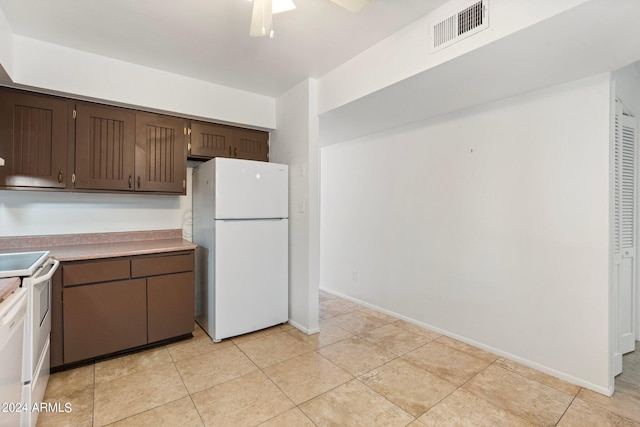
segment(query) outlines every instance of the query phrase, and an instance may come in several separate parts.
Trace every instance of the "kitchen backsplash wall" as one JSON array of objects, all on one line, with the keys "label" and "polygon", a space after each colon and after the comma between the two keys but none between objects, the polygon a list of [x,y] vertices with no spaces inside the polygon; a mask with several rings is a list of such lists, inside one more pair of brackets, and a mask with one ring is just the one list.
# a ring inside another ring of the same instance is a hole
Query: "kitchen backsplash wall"
[{"label": "kitchen backsplash wall", "polygon": [[179,196],[79,193],[28,191],[0,191],[0,237],[42,235],[132,231],[170,229],[182,229],[184,238],[191,240],[191,177],[194,164],[189,163],[187,174],[187,196]]}]

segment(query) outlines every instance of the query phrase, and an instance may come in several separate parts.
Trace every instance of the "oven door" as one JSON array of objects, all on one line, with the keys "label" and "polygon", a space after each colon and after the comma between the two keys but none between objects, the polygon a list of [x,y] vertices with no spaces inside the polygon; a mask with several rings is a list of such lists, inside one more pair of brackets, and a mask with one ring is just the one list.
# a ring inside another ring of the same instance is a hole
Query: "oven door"
[{"label": "oven door", "polygon": [[[22,390],[21,371],[24,343],[24,327],[27,309],[26,290],[18,289],[0,304],[0,403],[4,405],[18,405],[20,401],[20,390]],[[0,409],[4,409],[0,415],[0,425],[15,426],[19,425],[20,419],[20,411],[15,411],[9,406],[7,411],[6,406]]]},{"label": "oven door", "polygon": [[51,327],[51,307],[52,277],[59,265],[59,261],[51,259],[44,264],[43,268],[38,270],[34,276],[23,279],[22,287],[27,289],[28,295],[28,306],[27,319],[25,333],[25,356],[23,362],[23,381],[28,382],[33,381],[37,365],[45,348],[50,335]]}]

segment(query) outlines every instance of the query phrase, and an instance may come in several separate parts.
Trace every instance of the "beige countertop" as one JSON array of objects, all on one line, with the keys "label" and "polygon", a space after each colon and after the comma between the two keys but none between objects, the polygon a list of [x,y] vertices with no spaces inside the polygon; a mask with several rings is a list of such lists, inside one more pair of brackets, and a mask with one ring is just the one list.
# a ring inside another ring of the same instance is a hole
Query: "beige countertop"
[{"label": "beige countertop", "polygon": [[197,245],[181,238],[181,230],[157,230],[153,231],[104,233],[68,235],[34,236],[0,238],[0,253],[44,250],[50,251],[50,256],[60,261],[72,261],[170,252],[196,249]]},{"label": "beige countertop", "polygon": [[50,256],[60,261],[69,261],[93,259],[159,253],[195,249],[197,245],[182,239],[168,239],[164,240],[137,241],[129,242],[110,243],[98,244],[87,244],[52,247],[50,250]]}]

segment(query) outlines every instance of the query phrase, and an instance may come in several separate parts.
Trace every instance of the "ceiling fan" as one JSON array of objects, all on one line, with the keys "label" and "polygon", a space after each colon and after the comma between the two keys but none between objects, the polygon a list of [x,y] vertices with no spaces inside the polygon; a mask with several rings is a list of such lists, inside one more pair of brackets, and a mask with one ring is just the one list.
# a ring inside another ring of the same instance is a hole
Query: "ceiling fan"
[{"label": "ceiling fan", "polygon": [[[274,33],[272,25],[272,15],[275,14],[295,9],[296,7],[292,0],[253,0],[253,6],[251,23],[250,28],[250,36],[255,37],[261,37],[268,36],[273,38]],[[370,0],[329,0],[332,2],[354,13],[358,12],[368,4]]]}]

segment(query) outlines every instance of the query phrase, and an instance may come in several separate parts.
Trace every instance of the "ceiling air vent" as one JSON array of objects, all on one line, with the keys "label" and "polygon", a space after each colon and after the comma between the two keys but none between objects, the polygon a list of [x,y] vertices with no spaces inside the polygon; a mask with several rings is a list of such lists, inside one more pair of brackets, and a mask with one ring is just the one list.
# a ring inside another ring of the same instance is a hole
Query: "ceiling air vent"
[{"label": "ceiling air vent", "polygon": [[450,6],[444,11],[437,14],[436,19],[431,20],[430,29],[430,51],[434,52],[449,46],[488,27],[488,0],[465,1],[460,8],[461,2],[452,2],[456,7],[454,11]]}]

